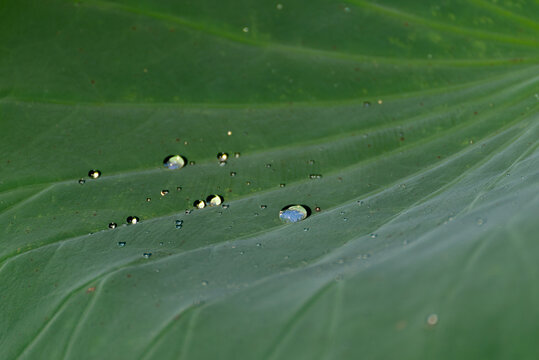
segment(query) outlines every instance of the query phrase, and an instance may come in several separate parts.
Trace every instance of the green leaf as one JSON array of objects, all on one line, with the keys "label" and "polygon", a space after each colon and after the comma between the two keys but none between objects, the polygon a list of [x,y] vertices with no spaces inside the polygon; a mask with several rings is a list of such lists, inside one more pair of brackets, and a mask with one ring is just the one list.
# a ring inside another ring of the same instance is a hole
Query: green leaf
[{"label": "green leaf", "polygon": [[[273,2],[265,0],[217,1],[0,0],[0,344],[5,359],[537,359],[538,267],[539,157],[539,29],[537,1],[454,0],[449,2],[374,0]],[[313,213],[300,223],[284,224],[279,221],[279,209],[298,203],[308,207]],[[196,163],[174,171],[162,167],[164,157],[177,153]],[[193,210],[193,201],[218,193],[228,206]],[[228,152],[228,164],[219,167],[216,153]],[[140,224],[124,226],[127,216],[139,216]],[[86,177],[91,168],[103,172],[98,180]]]}]

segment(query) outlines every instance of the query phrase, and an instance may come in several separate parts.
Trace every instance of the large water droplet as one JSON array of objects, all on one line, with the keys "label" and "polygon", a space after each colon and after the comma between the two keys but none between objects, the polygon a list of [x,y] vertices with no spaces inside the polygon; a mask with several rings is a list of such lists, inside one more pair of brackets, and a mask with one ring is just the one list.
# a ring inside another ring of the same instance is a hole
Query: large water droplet
[{"label": "large water droplet", "polygon": [[138,217],[134,216],[128,216],[126,220],[128,224],[136,224],[141,220]]},{"label": "large water droplet", "polygon": [[178,155],[168,155],[163,161],[164,166],[169,169],[179,169],[185,166],[186,162],[186,161],[182,156]]},{"label": "large water droplet", "polygon": [[226,153],[221,153],[221,152],[217,154],[217,159],[221,162],[223,162],[227,160],[228,158],[228,154]]},{"label": "large water droplet", "polygon": [[209,205],[210,206],[218,206],[222,204],[223,200],[223,198],[219,195],[211,195],[207,197],[206,201]]},{"label": "large water droplet", "polygon": [[206,205],[205,201],[203,200],[196,200],[193,204],[193,206],[199,209],[201,209],[205,207]]},{"label": "large water droplet", "polygon": [[291,223],[300,221],[304,219],[308,216],[308,212],[306,208],[301,205],[294,205],[283,208],[279,213],[279,217],[283,222],[287,223]]},{"label": "large water droplet", "polygon": [[88,176],[91,178],[96,179],[100,177],[101,173],[99,170],[91,170],[88,172]]}]

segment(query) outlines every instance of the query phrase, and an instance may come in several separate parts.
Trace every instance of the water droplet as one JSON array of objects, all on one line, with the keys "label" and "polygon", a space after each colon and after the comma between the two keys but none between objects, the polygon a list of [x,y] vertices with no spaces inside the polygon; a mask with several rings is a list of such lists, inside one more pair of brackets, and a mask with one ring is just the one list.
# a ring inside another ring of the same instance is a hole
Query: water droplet
[{"label": "water droplet", "polygon": [[346,213],[343,211],[341,211],[340,214],[343,215]]},{"label": "water droplet", "polygon": [[430,314],[427,318],[427,324],[431,326],[436,326],[439,320],[439,319],[437,314]]},{"label": "water droplet", "polygon": [[254,216],[259,216],[259,214],[258,213],[254,213]]},{"label": "water droplet", "polygon": [[219,161],[219,166],[223,167],[223,166],[227,165],[227,161],[221,161],[220,163]]},{"label": "water droplet", "polygon": [[136,224],[141,220],[138,217],[134,216],[128,216],[126,220],[128,224]]},{"label": "water droplet", "polygon": [[162,195],[160,196],[165,196],[165,195],[169,194],[169,190],[163,189],[164,190],[161,190],[160,194]]},{"label": "water droplet", "polygon": [[261,243],[257,243],[256,246],[258,247],[262,247],[262,244]]},{"label": "water droplet", "polygon": [[108,227],[111,229],[113,229],[117,227],[117,224],[113,222],[109,223]]},{"label": "water droplet", "polygon": [[363,103],[363,107],[366,108],[371,106],[371,103],[367,101],[364,101]]},{"label": "water droplet", "polygon": [[221,152],[217,154],[217,158],[220,162],[225,161],[228,159],[228,154],[226,153],[221,153]]},{"label": "water droplet", "polygon": [[348,221],[348,218],[343,218],[343,221]]},{"label": "water droplet", "polygon": [[244,251],[240,251],[239,253],[240,255],[244,255]]},{"label": "water droplet", "polygon": [[162,246],[165,244],[163,242],[159,242],[159,245]]},{"label": "water droplet", "polygon": [[378,104],[382,104],[383,102],[380,98],[377,102]]},{"label": "water droplet", "polygon": [[240,152],[235,152],[234,155],[235,158],[239,158],[241,156]]},{"label": "water droplet", "polygon": [[364,201],[362,200],[358,200],[357,202],[359,206],[363,206],[364,205]]},{"label": "water droplet", "polygon": [[311,179],[319,179],[323,176],[320,174],[310,174],[309,177]]},{"label": "water droplet", "polygon": [[185,166],[186,162],[185,158],[179,155],[168,155],[163,161],[164,166],[169,169],[179,169]]},{"label": "water droplet", "polygon": [[175,224],[176,229],[181,229],[183,224],[183,220],[177,220],[176,219]]},{"label": "water droplet", "polygon": [[196,200],[193,204],[193,206],[199,209],[201,209],[205,207],[206,205],[205,201],[203,200]]},{"label": "water droplet", "polygon": [[196,164],[195,161],[191,161],[190,160],[189,165],[194,166]]},{"label": "water droplet", "polygon": [[309,165],[311,165],[315,164],[315,160],[309,160],[308,164],[309,162]]},{"label": "water droplet", "polygon": [[232,135],[232,131],[228,130],[230,131],[227,131],[227,135],[230,136]]},{"label": "water droplet", "polygon": [[351,10],[349,7],[345,7],[344,10],[344,11],[348,13],[352,11]]},{"label": "water droplet", "polygon": [[149,259],[152,255],[152,253],[143,253],[143,257],[147,259]]},{"label": "water droplet", "polygon": [[251,182],[250,181],[246,181],[246,185],[249,186],[251,185]]},{"label": "water droplet", "polygon": [[228,204],[224,204],[223,203],[222,208],[227,209],[229,208],[229,205]]},{"label": "water droplet", "polygon": [[126,246],[126,242],[122,241],[120,241],[119,243],[118,241],[118,246],[121,247],[125,247]]},{"label": "water droplet", "polygon": [[301,205],[293,205],[283,208],[279,213],[279,217],[283,222],[287,223],[291,223],[300,221],[304,219],[308,216],[308,211]]},{"label": "water droplet", "polygon": [[83,184],[85,184],[85,180],[83,179],[81,179],[77,182],[82,185]]},{"label": "water droplet", "polygon": [[191,214],[192,211],[187,209],[186,211],[185,209],[185,214],[187,215]]},{"label": "water droplet", "polygon": [[206,201],[209,205],[210,206],[218,206],[222,204],[223,200],[223,198],[219,195],[211,195],[207,197]]},{"label": "water droplet", "polygon": [[283,8],[283,4],[279,3],[276,5],[276,9],[278,10],[282,10]]},{"label": "water droplet", "polygon": [[260,205],[261,210],[262,209],[266,209],[267,207],[267,205]]},{"label": "water droplet", "polygon": [[482,226],[486,221],[482,218],[477,218],[476,221],[477,226]]},{"label": "water droplet", "polygon": [[201,282],[202,286],[207,286],[208,285],[208,281],[205,281],[205,280]]},{"label": "water droplet", "polygon": [[377,238],[378,235],[374,233],[371,233],[370,236],[372,238]]},{"label": "water droplet", "polygon": [[247,27],[245,27],[241,30],[245,33],[249,32],[249,28]]},{"label": "water droplet", "polygon": [[320,207],[316,207],[315,210],[316,212],[320,212],[321,210],[321,208]]},{"label": "water droplet", "polygon": [[148,197],[147,199],[146,197],[146,202],[150,202],[151,200],[152,199]]},{"label": "water droplet", "polygon": [[179,185],[176,189],[177,191],[181,191],[182,189],[181,185],[180,187]]},{"label": "water droplet", "polygon": [[272,165],[268,163],[269,164],[265,164],[266,169],[267,168],[271,168]]},{"label": "water droplet", "polygon": [[230,176],[232,177],[236,176],[236,172],[230,172]]},{"label": "water droplet", "polygon": [[284,188],[286,185],[287,184],[281,183],[279,186],[282,188]]},{"label": "water droplet", "polygon": [[305,231],[309,231],[309,228],[305,227],[307,228],[302,229]]},{"label": "water droplet", "polygon": [[91,178],[96,179],[100,177],[101,176],[101,172],[98,170],[91,170],[88,172],[88,176]]}]

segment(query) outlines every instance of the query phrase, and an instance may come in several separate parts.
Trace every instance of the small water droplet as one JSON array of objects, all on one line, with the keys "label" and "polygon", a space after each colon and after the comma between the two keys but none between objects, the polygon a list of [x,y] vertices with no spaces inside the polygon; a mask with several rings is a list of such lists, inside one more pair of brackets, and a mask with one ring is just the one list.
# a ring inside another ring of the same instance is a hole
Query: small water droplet
[{"label": "small water droplet", "polygon": [[266,168],[271,168],[272,165],[268,163],[266,164],[265,165]]},{"label": "small water droplet", "polygon": [[321,210],[321,208],[319,207],[315,207],[315,211],[318,212],[322,211]]},{"label": "small water droplet", "polygon": [[113,229],[117,227],[117,224],[113,222],[109,223],[108,227],[111,229]]},{"label": "small water droplet", "polygon": [[187,215],[191,214],[192,211],[187,209],[185,211],[186,216]]},{"label": "small water droplet", "polygon": [[431,326],[436,326],[439,320],[439,319],[437,314],[430,314],[427,318],[427,324]]},{"label": "small water droplet", "polygon": [[246,181],[246,185],[249,186],[251,185],[251,182],[250,181]]},{"label": "small water droplet", "polygon": [[284,188],[286,185],[287,184],[281,183],[279,186],[282,188]]},{"label": "small water droplet", "polygon": [[220,165],[222,167],[227,165],[227,161],[220,161],[219,163],[219,167]]},{"label": "small water droplet", "polygon": [[85,180],[83,179],[79,179],[78,183],[82,185],[85,184]]},{"label": "small water droplet", "polygon": [[371,103],[367,101],[364,101],[363,103],[363,107],[366,108],[371,106]]},{"label": "small water droplet", "polygon": [[343,211],[341,211],[340,214],[343,215],[346,213]]},{"label": "small water droplet", "polygon": [[165,195],[169,194],[169,190],[163,189],[164,190],[161,190],[160,194],[162,195],[160,196],[165,196]]},{"label": "small water droplet", "polygon": [[88,176],[91,178],[96,179],[100,177],[101,176],[101,172],[98,170],[91,170],[88,172]]},{"label": "small water droplet", "polygon": [[119,243],[118,241],[118,246],[121,247],[125,247],[126,246],[126,242],[122,241],[120,241]]},{"label": "small water droplet", "polygon": [[309,231],[309,228],[305,227],[307,228],[302,229],[305,231]]},{"label": "small water droplet", "polygon": [[320,174],[310,174],[309,177],[311,179],[319,179],[323,176]]},{"label": "small water droplet", "polygon": [[235,152],[234,155],[235,158],[239,158],[241,156],[240,152]]},{"label": "small water droplet", "polygon": [[179,185],[176,189],[177,191],[181,191],[182,189],[181,185],[180,187]]},{"label": "small water droplet", "polygon": [[311,165],[315,164],[315,160],[309,160],[308,164],[309,162],[309,165]]},{"label": "small water droplet", "polygon": [[240,251],[239,253],[240,255],[244,255],[244,251]]},{"label": "small water droplet", "polygon": [[259,216],[259,214],[258,213],[254,213],[254,216]]},{"label": "small water droplet", "polygon": [[377,238],[378,235],[374,233],[371,233],[370,236],[372,238]]},{"label": "small water droplet", "polygon": [[358,200],[357,202],[359,206],[363,206],[364,205],[364,201],[362,200]]},{"label": "small water droplet", "polygon": [[230,131],[227,131],[227,135],[230,136],[232,135],[232,131],[228,130]]},{"label": "small water droplet", "polygon": [[185,166],[186,160],[182,156],[178,155],[168,155],[163,161],[164,166],[169,169],[179,169]]},{"label": "small water droplet", "polygon": [[209,206],[218,206],[222,204],[223,200],[223,198],[219,195],[211,195],[207,197],[206,201]]},{"label": "small water droplet", "polygon": [[151,202],[151,198],[147,197],[149,198],[146,198],[146,202]]},{"label": "small water droplet", "polygon": [[205,207],[206,205],[205,201],[203,200],[196,200],[193,204],[193,206],[199,209],[201,209]]},{"label": "small water droplet", "polygon": [[194,166],[196,164],[195,161],[189,161],[189,165],[192,166]]},{"label": "small water droplet", "polygon": [[201,282],[202,286],[207,286],[208,285],[208,281],[205,281],[205,280]]},{"label": "small water droplet", "polygon": [[143,253],[143,257],[147,259],[149,259],[152,255],[152,253],[148,253],[150,252],[147,253]]},{"label": "small water droplet", "polygon": [[228,155],[227,153],[223,153],[221,152],[217,154],[217,159],[221,162],[226,161],[228,159]]},{"label": "small water droplet", "polygon": [[230,176],[233,177],[237,176],[236,175],[236,172],[230,172]]},{"label": "small water droplet", "polygon": [[249,28],[247,27],[245,27],[241,30],[245,33],[248,33],[249,32]]},{"label": "small water droplet", "polygon": [[477,218],[476,221],[477,226],[482,226],[486,221],[482,218]]},{"label": "small water droplet", "polygon": [[256,246],[258,247],[262,247],[262,244],[261,243],[257,243]]},{"label": "small water droplet", "polygon": [[224,204],[223,203],[222,208],[227,209],[229,208],[229,205],[228,204]]},{"label": "small water droplet", "polygon": [[134,216],[128,216],[126,220],[128,224],[136,224],[141,220],[138,217]]},{"label": "small water droplet", "polygon": [[345,7],[344,10],[344,11],[348,13],[352,11],[351,10],[349,7]]},{"label": "small water droplet", "polygon": [[165,244],[163,242],[159,242],[159,245],[162,246]]},{"label": "small water droplet", "polygon": [[262,209],[266,209],[267,207],[267,205],[260,205],[261,210]]},{"label": "small water droplet", "polygon": [[278,10],[282,10],[283,8],[283,4],[279,3],[276,5],[276,9]]},{"label": "small water droplet", "polygon": [[382,104],[383,102],[380,98],[377,102],[378,104]]},{"label": "small water droplet", "polygon": [[287,223],[291,223],[300,221],[304,219],[308,216],[308,212],[306,208],[301,205],[294,205],[283,208],[279,213],[279,217],[283,222]]},{"label": "small water droplet", "polygon": [[348,218],[343,218],[343,221],[348,221]]}]

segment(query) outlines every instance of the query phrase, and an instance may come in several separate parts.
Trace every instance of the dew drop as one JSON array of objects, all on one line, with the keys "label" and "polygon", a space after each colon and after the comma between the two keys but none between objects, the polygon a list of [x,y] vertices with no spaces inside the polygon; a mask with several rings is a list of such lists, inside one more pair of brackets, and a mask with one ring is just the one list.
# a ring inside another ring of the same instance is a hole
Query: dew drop
[{"label": "dew drop", "polygon": [[232,135],[232,131],[228,130],[230,131],[227,131],[227,135],[230,136]]},{"label": "dew drop", "polygon": [[482,226],[486,221],[482,218],[477,218],[476,221],[477,226]]},{"label": "dew drop", "polygon": [[138,217],[134,216],[128,216],[126,220],[128,224],[136,224],[141,220]]},{"label": "dew drop", "polygon": [[363,103],[363,107],[366,108],[371,106],[371,103],[367,101],[364,101]]},{"label": "dew drop", "polygon": [[160,196],[165,196],[165,195],[169,194],[169,190],[163,189],[164,190],[161,190],[160,194],[162,195]]},{"label": "dew drop", "polygon": [[249,32],[249,28],[247,27],[245,27],[241,30],[245,33],[248,33]]},{"label": "dew drop", "polygon": [[316,207],[315,210],[316,212],[320,212],[321,210],[321,208],[320,207]]},{"label": "dew drop", "polygon": [[201,209],[205,207],[206,205],[205,201],[203,200],[196,200],[193,204],[193,206],[199,209]]},{"label": "dew drop", "polygon": [[181,185],[180,187],[179,185],[176,189],[177,191],[181,191],[182,189]]},{"label": "dew drop", "polygon": [[271,168],[272,165],[268,163],[266,164],[265,165],[266,168]]},{"label": "dew drop", "polygon": [[236,175],[236,172],[230,172],[230,176],[233,177],[237,176]]},{"label": "dew drop", "polygon": [[183,224],[183,220],[177,220],[176,219],[175,224],[176,229],[181,229]]},{"label": "dew drop", "polygon": [[283,4],[279,3],[276,5],[276,9],[278,10],[282,10],[283,8]]},{"label": "dew drop", "polygon": [[143,257],[147,259],[149,259],[152,255],[152,253],[148,253],[150,252],[147,253],[143,253]]},{"label": "dew drop", "polygon": [[371,233],[370,236],[372,238],[377,238],[378,235],[374,233]]},{"label": "dew drop", "polygon": [[235,152],[234,155],[235,158],[239,158],[241,156],[240,152]]},{"label": "dew drop", "polygon": [[119,243],[118,241],[118,246],[121,247],[125,247],[126,246],[126,242],[122,241],[120,241]]},{"label": "dew drop", "polygon": [[228,154],[226,153],[221,153],[221,152],[217,154],[217,159],[221,162],[226,161],[228,158]]},{"label": "dew drop", "polygon": [[431,326],[436,326],[439,320],[439,319],[437,314],[430,314],[427,318],[427,324]]},{"label": "dew drop", "polygon": [[228,204],[224,204],[223,203],[222,208],[227,209],[229,208],[229,205]]},{"label": "dew drop", "polygon": [[251,182],[250,181],[246,181],[246,185],[249,186],[251,185]]},{"label": "dew drop", "polygon": [[309,162],[309,165],[314,165],[315,164],[315,160],[309,160],[308,164]]},{"label": "dew drop", "polygon": [[151,198],[147,197],[149,198],[146,198],[146,202],[151,202]]},{"label": "dew drop", "polygon": [[223,200],[223,198],[219,195],[211,195],[207,197],[206,202],[207,202],[209,206],[218,206],[222,204]]},{"label": "dew drop", "polygon": [[88,176],[91,178],[96,179],[100,177],[101,176],[101,172],[98,170],[91,170],[88,172]]},{"label": "dew drop", "polygon": [[227,165],[227,161],[220,161],[219,163],[219,167],[220,165],[222,167]]},{"label": "dew drop", "polygon": [[168,155],[163,161],[164,166],[169,169],[179,169],[185,166],[186,162],[185,158],[184,158],[180,155]]},{"label": "dew drop", "polygon": [[282,188],[284,188],[286,185],[287,184],[281,183],[279,186]]},{"label": "dew drop", "polygon": [[256,246],[258,247],[262,247],[262,244],[261,243],[257,243]]},{"label": "dew drop", "polygon": [[111,229],[113,229],[117,227],[117,224],[113,222],[109,223],[108,227]]},{"label": "dew drop", "polygon": [[205,281],[205,280],[201,282],[202,287],[203,286],[207,286],[208,285],[208,281]]},{"label": "dew drop", "polygon": [[323,176],[320,174],[310,174],[309,177],[311,179],[319,179]]},{"label": "dew drop", "polygon": [[309,229],[309,227],[308,229],[307,227],[303,229],[305,232],[310,230]]},{"label": "dew drop", "polygon": [[306,208],[301,205],[291,205],[293,206],[288,206],[282,209],[279,213],[279,217],[282,221],[286,223],[290,223],[297,222],[303,220],[308,216],[308,212]]},{"label": "dew drop", "polygon": [[189,161],[189,165],[192,166],[194,166],[196,164],[195,161]]},{"label": "dew drop", "polygon": [[81,179],[77,182],[82,185],[85,184],[85,180],[83,179]]},{"label": "dew drop", "polygon": [[240,251],[239,253],[240,255],[244,255],[244,251]]},{"label": "dew drop", "polygon": [[192,210],[187,210],[189,209],[185,210],[185,214],[187,215],[191,214]]},{"label": "dew drop", "polygon": [[267,207],[267,205],[260,205],[261,210],[262,209],[266,209]]}]

